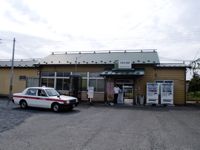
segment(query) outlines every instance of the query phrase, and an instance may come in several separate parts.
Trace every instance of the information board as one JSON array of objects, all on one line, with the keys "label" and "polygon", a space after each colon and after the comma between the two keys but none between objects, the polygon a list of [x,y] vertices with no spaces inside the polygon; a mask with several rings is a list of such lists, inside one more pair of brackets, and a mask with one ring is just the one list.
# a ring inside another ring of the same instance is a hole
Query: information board
[{"label": "information board", "polygon": [[118,63],[118,68],[121,69],[131,69],[132,68],[132,64],[131,61],[127,60],[119,60]]},{"label": "information board", "polygon": [[174,92],[173,94],[174,91],[173,86],[174,88],[173,83],[162,83],[161,86],[161,104],[173,104],[174,103],[173,100],[174,102],[173,98]]},{"label": "information board", "polygon": [[147,93],[147,98],[146,103],[149,104],[158,104],[159,92],[159,87],[157,83],[147,83],[147,91],[146,89]]},{"label": "information board", "polygon": [[93,98],[94,96],[94,87],[88,87],[88,98]]}]

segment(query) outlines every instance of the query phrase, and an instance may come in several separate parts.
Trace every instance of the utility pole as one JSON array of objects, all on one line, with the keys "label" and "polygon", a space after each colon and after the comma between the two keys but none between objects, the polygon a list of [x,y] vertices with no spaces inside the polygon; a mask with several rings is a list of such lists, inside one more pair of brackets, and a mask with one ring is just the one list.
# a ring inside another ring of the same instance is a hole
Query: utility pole
[{"label": "utility pole", "polygon": [[75,71],[77,74],[77,58],[76,56],[75,65]]},{"label": "utility pole", "polygon": [[13,90],[13,83],[14,69],[14,61],[15,47],[15,39],[14,37],[13,42],[12,56],[11,67],[10,80],[9,93],[9,100],[12,100],[13,92],[12,94]]}]

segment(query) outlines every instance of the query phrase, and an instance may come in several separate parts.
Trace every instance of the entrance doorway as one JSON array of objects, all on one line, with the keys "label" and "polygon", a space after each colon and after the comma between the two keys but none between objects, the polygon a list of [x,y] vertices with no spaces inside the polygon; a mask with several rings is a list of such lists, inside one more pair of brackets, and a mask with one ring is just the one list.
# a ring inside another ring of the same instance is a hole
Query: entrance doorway
[{"label": "entrance doorway", "polygon": [[124,99],[124,104],[133,105],[134,93],[134,86],[132,85],[123,85]]},{"label": "entrance doorway", "polygon": [[81,99],[81,82],[82,84],[81,76],[77,75],[71,75],[70,78],[70,84],[69,95],[72,96],[77,97],[80,101]]},{"label": "entrance doorway", "polygon": [[119,103],[119,104],[132,105],[133,105],[134,100],[135,96],[134,80],[132,79],[115,79],[114,82],[115,85],[118,85],[122,92],[123,93],[119,93],[118,97],[120,98]]},{"label": "entrance doorway", "polygon": [[119,102],[117,103],[122,104],[133,105],[133,101],[135,96],[134,97],[135,93],[134,88],[134,84],[133,80],[125,79],[127,80],[119,79],[115,81],[115,84],[118,85],[122,92],[123,93],[119,93],[118,98],[119,96]]}]

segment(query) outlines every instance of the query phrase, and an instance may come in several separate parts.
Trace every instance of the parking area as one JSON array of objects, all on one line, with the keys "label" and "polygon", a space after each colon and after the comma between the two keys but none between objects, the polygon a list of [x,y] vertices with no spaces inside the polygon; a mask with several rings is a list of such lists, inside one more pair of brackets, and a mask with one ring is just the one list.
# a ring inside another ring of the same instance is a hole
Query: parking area
[{"label": "parking area", "polygon": [[130,106],[126,107],[120,106],[108,106],[101,104],[95,104],[91,106],[84,104],[80,105],[72,111],[66,111],[58,113],[55,113],[49,110],[43,109],[32,109],[22,110],[17,106],[11,103],[7,107],[7,100],[5,100],[0,100],[0,150],[42,150],[46,149],[51,150],[67,149],[80,150],[130,150],[135,149],[148,150],[163,149],[167,150],[180,149],[182,150],[187,149],[198,150],[200,147],[200,107],[195,107],[191,106],[187,107],[183,106],[179,107],[153,107],[149,106],[145,107],[136,107]]}]

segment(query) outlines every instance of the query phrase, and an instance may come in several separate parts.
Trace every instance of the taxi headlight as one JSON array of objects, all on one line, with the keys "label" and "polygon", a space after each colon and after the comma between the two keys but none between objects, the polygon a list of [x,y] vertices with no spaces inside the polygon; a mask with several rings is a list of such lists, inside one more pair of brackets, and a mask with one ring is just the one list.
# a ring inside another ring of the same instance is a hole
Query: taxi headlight
[{"label": "taxi headlight", "polygon": [[67,100],[68,101],[64,101],[64,104],[67,104],[71,103]]}]

